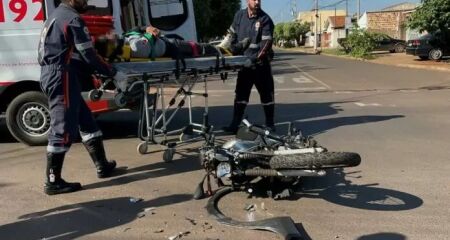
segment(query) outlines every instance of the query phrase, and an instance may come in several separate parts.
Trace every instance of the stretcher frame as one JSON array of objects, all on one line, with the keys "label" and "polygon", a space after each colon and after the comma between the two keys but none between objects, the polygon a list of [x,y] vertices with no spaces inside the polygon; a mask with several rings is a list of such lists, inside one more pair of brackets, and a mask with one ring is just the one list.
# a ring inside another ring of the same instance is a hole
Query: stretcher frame
[{"label": "stretcher frame", "polygon": [[[138,136],[142,141],[137,147],[137,151],[141,154],[147,154],[149,145],[158,144],[167,147],[163,155],[163,161],[168,162],[172,161],[177,146],[191,143],[204,139],[204,134],[211,132],[213,127],[209,124],[208,113],[208,82],[207,77],[213,75],[220,75],[221,80],[226,80],[229,72],[238,70],[247,65],[249,59],[244,56],[218,56],[211,57],[144,62],[126,62],[113,64],[117,70],[125,73],[128,78],[126,89],[120,89],[119,84],[111,80],[119,90],[115,97],[116,104],[120,107],[124,107],[127,103],[136,93],[140,94],[140,119],[138,129]],[[169,131],[168,127],[181,108],[185,106],[187,101],[188,123],[182,128]],[[192,99],[196,95],[204,98],[202,122],[194,122],[192,110]],[[164,98],[166,87],[174,84],[178,88],[167,105]],[[100,88],[91,94],[91,98],[98,98],[108,81],[105,81]],[[194,93],[193,88],[198,83],[203,83],[203,91]],[[178,135],[178,140],[174,141],[168,137]],[[155,89],[154,93],[150,93],[151,88]]]}]

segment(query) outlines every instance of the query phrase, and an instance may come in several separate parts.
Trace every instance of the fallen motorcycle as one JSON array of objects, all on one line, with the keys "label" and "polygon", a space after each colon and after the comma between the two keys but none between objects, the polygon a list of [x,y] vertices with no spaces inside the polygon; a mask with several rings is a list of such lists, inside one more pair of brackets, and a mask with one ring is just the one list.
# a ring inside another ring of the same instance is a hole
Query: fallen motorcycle
[{"label": "fallen motorcycle", "polygon": [[[216,184],[219,188],[227,186],[235,190],[244,190],[251,194],[258,190],[258,183],[265,180],[269,183],[290,183],[294,184],[300,177],[311,176],[319,177],[327,175],[325,169],[351,167],[358,166],[361,161],[360,155],[352,152],[332,152],[321,146],[311,137],[305,137],[289,123],[287,135],[278,135],[261,126],[253,125],[244,119],[243,126],[239,129],[236,139],[230,140],[222,144],[216,144],[215,134],[206,134],[204,143],[200,150],[200,161],[206,171],[205,175],[194,193],[194,198],[199,199],[213,194],[211,181],[211,177],[215,179]],[[267,192],[270,197],[277,198],[289,197],[290,193],[284,190],[274,191],[270,186]],[[207,192],[203,188],[205,180],[207,180]],[[262,186],[268,187],[267,183]]]},{"label": "fallen motorcycle", "polygon": [[[306,176],[313,176],[318,177],[326,175],[326,169],[350,167],[358,166],[361,161],[359,154],[350,152],[329,152],[326,148],[322,147],[311,137],[306,137],[298,130],[292,128],[292,124],[288,122],[288,130],[286,135],[278,135],[263,127],[250,124],[247,120],[243,120],[243,125],[239,130],[235,139],[227,141],[223,144],[218,144],[211,128],[204,134],[205,142],[200,149],[200,162],[207,172],[199,184],[194,194],[194,199],[200,199],[206,196],[212,196],[208,201],[206,208],[209,214],[215,218],[219,223],[240,228],[269,231],[280,234],[285,239],[305,239],[304,234],[300,233],[297,225],[290,216],[278,217],[250,222],[235,220],[224,215],[218,208],[218,203],[221,198],[234,191],[245,191],[252,195],[265,190],[268,196],[277,199],[290,197],[292,189],[300,178]],[[212,191],[211,177],[215,179],[218,191]],[[204,191],[204,183],[207,179],[207,192]]]}]

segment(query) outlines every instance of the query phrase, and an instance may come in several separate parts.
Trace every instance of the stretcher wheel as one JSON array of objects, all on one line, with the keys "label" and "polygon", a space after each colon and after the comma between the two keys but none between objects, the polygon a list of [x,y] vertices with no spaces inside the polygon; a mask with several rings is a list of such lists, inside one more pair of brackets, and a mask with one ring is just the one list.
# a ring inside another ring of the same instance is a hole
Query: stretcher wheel
[{"label": "stretcher wheel", "polygon": [[173,148],[168,148],[164,151],[163,156],[164,163],[165,162],[167,163],[172,162],[174,154],[175,154],[175,149]]},{"label": "stretcher wheel", "polygon": [[142,142],[138,145],[137,150],[138,152],[143,155],[144,154],[146,154],[148,150],[148,146],[146,142]]},{"label": "stretcher wheel", "polygon": [[125,97],[123,93],[121,93],[117,94],[114,98],[115,104],[119,107],[125,107],[126,105],[126,101]]},{"label": "stretcher wheel", "polygon": [[99,89],[94,89],[90,91],[89,90],[88,96],[91,101],[95,102],[99,100],[102,96],[103,92],[98,90]]}]

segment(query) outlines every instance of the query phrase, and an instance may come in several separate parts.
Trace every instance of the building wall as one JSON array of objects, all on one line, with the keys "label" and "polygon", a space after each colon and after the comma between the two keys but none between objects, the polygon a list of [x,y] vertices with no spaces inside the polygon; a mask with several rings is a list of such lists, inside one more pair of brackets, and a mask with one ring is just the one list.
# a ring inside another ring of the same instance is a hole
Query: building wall
[{"label": "building wall", "polygon": [[323,34],[322,41],[322,46],[325,47],[335,48],[339,47],[338,39],[341,38],[345,38],[346,36],[346,30],[344,29],[338,28],[340,29],[335,29],[330,26],[329,26],[325,33]]},{"label": "building wall", "polygon": [[406,30],[405,26],[406,20],[406,16],[403,12],[399,11],[390,11],[386,12],[367,12],[367,30],[374,32],[384,33],[394,38],[401,39],[406,39]]},{"label": "building wall", "polygon": [[[333,16],[342,16],[346,14],[345,10],[336,10],[336,12],[333,10],[323,10],[319,11],[319,24],[318,28],[319,32],[322,32],[326,30],[325,28],[325,24],[328,19],[328,17]],[[314,30],[315,16],[315,12],[313,11],[307,11],[305,12],[300,12],[298,15],[297,20],[304,22],[308,22],[311,23],[311,28],[312,32]]]}]

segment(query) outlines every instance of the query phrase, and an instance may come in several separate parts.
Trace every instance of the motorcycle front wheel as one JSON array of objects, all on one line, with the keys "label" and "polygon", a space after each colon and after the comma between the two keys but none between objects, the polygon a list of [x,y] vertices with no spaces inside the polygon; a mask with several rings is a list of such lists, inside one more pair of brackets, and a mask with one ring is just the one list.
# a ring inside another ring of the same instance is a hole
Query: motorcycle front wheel
[{"label": "motorcycle front wheel", "polygon": [[325,169],[332,168],[353,167],[357,166],[361,163],[361,158],[359,154],[351,152],[322,152],[318,153],[305,153],[301,154],[279,155],[274,156],[270,159],[269,164],[272,169],[299,169],[308,170]]}]

